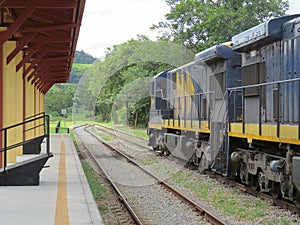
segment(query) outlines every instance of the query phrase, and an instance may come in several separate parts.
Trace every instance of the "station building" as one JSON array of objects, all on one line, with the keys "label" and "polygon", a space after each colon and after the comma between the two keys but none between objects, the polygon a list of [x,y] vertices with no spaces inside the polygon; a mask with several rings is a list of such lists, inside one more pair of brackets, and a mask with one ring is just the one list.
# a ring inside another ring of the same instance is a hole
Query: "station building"
[{"label": "station building", "polygon": [[0,0],[0,136],[0,185],[38,185],[40,172],[47,160],[52,156],[49,139],[49,117],[44,113],[45,95],[54,84],[67,82],[69,78],[73,61],[85,4],[85,0]]}]

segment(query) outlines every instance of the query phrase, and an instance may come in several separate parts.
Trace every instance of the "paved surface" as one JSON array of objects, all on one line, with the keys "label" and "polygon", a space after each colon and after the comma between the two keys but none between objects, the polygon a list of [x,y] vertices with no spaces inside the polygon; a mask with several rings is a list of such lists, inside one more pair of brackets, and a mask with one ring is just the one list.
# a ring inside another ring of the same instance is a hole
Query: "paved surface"
[{"label": "paved surface", "polygon": [[51,135],[51,150],[54,156],[48,160],[46,166],[51,166],[48,168],[44,168],[40,174],[40,186],[0,186],[0,224],[11,225],[72,225],[88,225],[95,224],[99,225],[104,224],[102,220],[89,187],[73,143],[69,135]]}]

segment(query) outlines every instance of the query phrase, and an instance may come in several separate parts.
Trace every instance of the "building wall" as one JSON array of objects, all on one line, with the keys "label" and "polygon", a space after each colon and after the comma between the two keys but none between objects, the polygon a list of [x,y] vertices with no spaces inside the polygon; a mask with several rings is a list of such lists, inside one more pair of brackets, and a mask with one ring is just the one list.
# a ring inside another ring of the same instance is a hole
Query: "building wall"
[{"label": "building wall", "polygon": [[[2,89],[3,93],[3,107],[2,119],[3,127],[7,127],[22,122],[22,114],[23,102],[21,101],[22,97],[22,75],[20,72],[16,72],[16,67],[17,63],[20,58],[20,54],[16,57],[7,65],[6,58],[13,50],[16,46],[16,43],[13,41],[7,41],[3,46],[3,85]],[[8,136],[7,143],[8,146],[14,144],[22,142],[22,128],[21,126],[8,130],[7,135]],[[12,163],[16,161],[16,156],[22,154],[22,146],[17,148],[9,151],[7,156],[8,158],[8,163]]]},{"label": "building wall", "polygon": [[[27,78],[23,79],[23,74],[24,68],[22,68],[18,71],[16,71],[16,67],[19,62],[21,62],[23,56],[23,52],[21,52],[7,64],[7,56],[16,48],[16,41],[6,41],[2,47],[2,69],[2,88],[1,86],[2,96],[2,107],[2,111],[0,115],[1,123],[2,128],[8,127],[23,122],[26,118],[31,117],[41,112],[44,112],[44,94],[39,91],[31,82],[31,80],[27,81]],[[43,128],[30,129],[42,123],[42,119],[41,121],[33,122],[24,126],[20,126],[8,130],[7,135],[7,146],[13,145],[32,138],[39,136],[43,134]],[[12,163],[16,162],[17,157],[23,154],[22,146],[7,151],[7,163]],[[4,163],[4,153],[0,154],[0,167],[3,167]],[[4,148],[4,132],[2,132],[2,139],[1,148]]]}]

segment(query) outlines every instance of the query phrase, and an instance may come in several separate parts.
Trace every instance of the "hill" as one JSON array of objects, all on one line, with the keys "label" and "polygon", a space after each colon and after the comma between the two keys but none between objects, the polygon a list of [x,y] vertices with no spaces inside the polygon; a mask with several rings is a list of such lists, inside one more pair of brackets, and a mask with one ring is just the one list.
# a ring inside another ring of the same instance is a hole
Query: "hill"
[{"label": "hill", "polygon": [[85,51],[77,51],[76,50],[73,64],[72,69],[68,83],[73,83],[77,84],[81,77],[83,76],[87,69],[91,67],[93,63],[98,59],[96,58],[95,58],[91,55],[88,53],[83,52]]},{"label": "hill", "polygon": [[48,92],[45,97],[45,110],[47,114],[57,119],[61,113],[61,109],[67,109],[67,117],[71,116],[71,111],[73,103],[73,99],[77,84],[81,78],[85,73],[93,64],[96,59],[89,54],[82,51],[76,51],[73,65],[69,80],[67,84],[57,84],[52,87]]}]

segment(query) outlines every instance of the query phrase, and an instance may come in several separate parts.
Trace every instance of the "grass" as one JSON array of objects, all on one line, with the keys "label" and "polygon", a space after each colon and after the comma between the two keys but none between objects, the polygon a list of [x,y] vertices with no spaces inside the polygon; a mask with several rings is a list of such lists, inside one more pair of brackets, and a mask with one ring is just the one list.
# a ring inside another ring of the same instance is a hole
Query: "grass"
[{"label": "grass", "polygon": [[112,137],[102,134],[99,135],[101,138],[102,139],[107,142],[110,142],[112,139]]},{"label": "grass", "polygon": [[[63,128],[59,130],[59,133],[67,133],[67,128],[71,127],[71,126],[75,124],[71,121],[61,121],[60,127]],[[50,133],[56,133],[56,128],[58,121],[51,121],[50,124]]]},{"label": "grass", "polygon": [[[130,127],[123,125],[115,125],[111,122],[107,123],[97,123],[104,126],[112,127],[119,130],[125,131],[134,135],[140,137],[147,139],[148,137],[147,133],[147,129],[144,127],[140,128],[138,127],[136,128]],[[65,121],[61,120],[61,128],[63,128],[59,130],[59,133],[67,133],[67,129],[64,128],[67,128],[68,128],[75,124],[82,124],[93,123],[94,125],[94,122],[88,121],[90,122],[82,121],[75,122],[71,121]],[[56,120],[50,122],[50,133],[52,133],[52,134],[56,132],[56,128],[58,121]],[[110,140],[106,140],[108,139],[104,137],[103,139],[107,141],[111,141]]]},{"label": "grass", "polygon": [[[91,190],[95,199],[98,203],[105,198],[105,193],[106,195],[107,190],[103,185],[98,179],[94,171],[89,165],[87,162],[82,161],[82,166],[86,176]],[[108,207],[104,205],[98,204],[98,207],[101,213],[108,210]]]},{"label": "grass", "polygon": [[213,187],[217,184],[210,183],[205,180],[198,179],[194,180],[191,179],[192,172],[190,171],[179,170],[172,176],[172,180],[178,183],[183,185],[184,187],[192,189],[195,194],[206,202],[212,205],[217,208],[221,209],[225,214],[233,216],[238,219],[253,221],[254,220],[259,219],[266,215],[267,203],[261,200],[251,200],[253,201],[247,199],[243,201],[240,200],[240,192],[234,189],[217,189]]},{"label": "grass", "polygon": [[140,137],[147,139],[148,138],[147,131],[146,129],[134,129],[130,128],[129,131],[131,131],[132,134],[137,136]]},{"label": "grass", "polygon": [[155,164],[159,162],[157,158],[146,158],[142,160],[142,164],[145,166],[151,165]]},{"label": "grass", "polygon": [[73,67],[79,69],[80,70],[84,70],[89,68],[93,66],[93,64],[80,64],[76,63],[76,65],[74,62]]},{"label": "grass", "polygon": [[109,136],[104,134],[104,133],[97,131],[99,130],[93,129],[93,133],[94,133],[98,136],[103,140],[107,142],[109,142],[113,140],[113,138]]},{"label": "grass", "polygon": [[115,129],[127,132],[139,137],[146,138],[146,139],[148,138],[147,131],[146,127],[131,127],[124,125],[114,125],[111,123],[98,123],[101,125],[111,127]]}]

